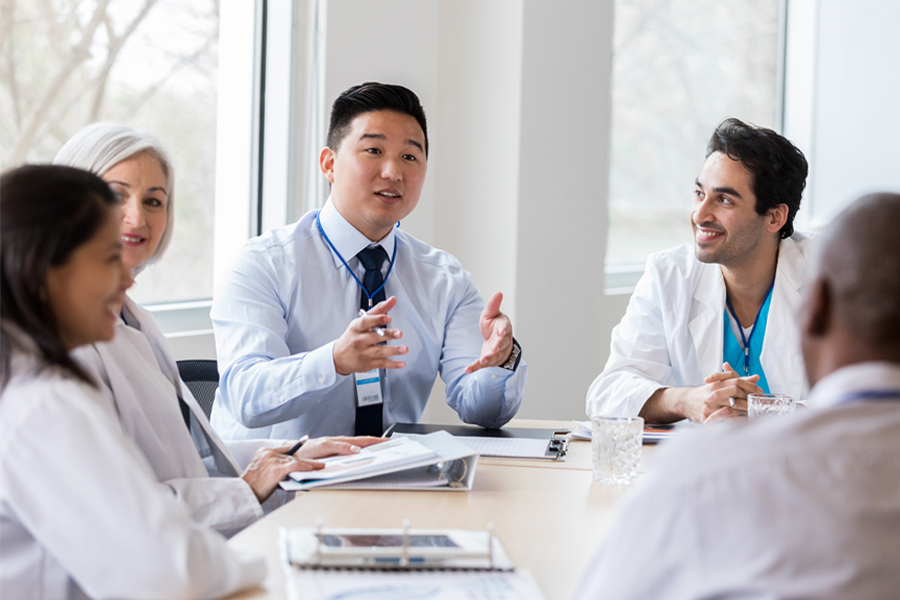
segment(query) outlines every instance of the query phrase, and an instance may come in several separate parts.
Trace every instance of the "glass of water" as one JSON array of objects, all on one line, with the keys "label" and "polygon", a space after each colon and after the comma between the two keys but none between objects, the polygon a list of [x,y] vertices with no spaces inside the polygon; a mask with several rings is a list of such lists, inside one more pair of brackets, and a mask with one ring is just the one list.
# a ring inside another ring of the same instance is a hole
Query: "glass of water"
[{"label": "glass of water", "polygon": [[750,419],[754,418],[768,416],[779,416],[789,414],[794,412],[796,404],[794,396],[783,394],[748,394],[748,415]]},{"label": "glass of water", "polygon": [[631,484],[637,476],[641,455],[644,420],[640,417],[602,417],[592,417],[592,471],[594,481],[611,484],[624,485]]}]

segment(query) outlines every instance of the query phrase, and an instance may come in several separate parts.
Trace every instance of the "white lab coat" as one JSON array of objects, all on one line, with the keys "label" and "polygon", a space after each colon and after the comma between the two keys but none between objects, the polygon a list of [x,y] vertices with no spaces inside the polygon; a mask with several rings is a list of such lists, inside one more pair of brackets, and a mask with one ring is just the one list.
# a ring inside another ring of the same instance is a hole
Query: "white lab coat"
[{"label": "white lab coat", "polygon": [[[144,454],[160,482],[165,484],[191,509],[193,519],[212,527],[227,535],[233,534],[263,516],[263,510],[249,485],[238,476],[257,448],[276,446],[284,442],[277,440],[255,440],[234,444],[244,460],[237,460],[212,429],[201,408],[179,376],[177,366],[167,341],[151,316],[127,297],[122,311],[130,324],[119,321],[114,341],[77,348],[72,354],[95,378],[114,405],[125,434],[133,440]],[[185,425],[178,401],[179,395],[192,410],[191,434]],[[276,507],[280,502],[274,495],[268,504]]]},{"label": "white lab coat", "polygon": [[265,563],[258,558],[243,558],[229,548],[221,534],[192,521],[186,507],[160,486],[141,452],[124,434],[110,405],[92,388],[51,368],[35,374],[35,359],[18,352],[13,355],[13,375],[0,400],[0,597],[12,600],[55,600],[124,598],[143,599],[214,598],[260,582],[265,576]]},{"label": "white lab coat", "polygon": [[[673,381],[675,387],[692,387],[702,385],[705,377],[722,369],[726,289],[720,266],[698,262],[690,243],[651,255],[644,273],[631,298],[625,316],[612,333],[610,356],[605,368],[588,390],[585,409],[588,415],[636,416],[652,393]],[[800,303],[812,244],[808,236],[796,233],[780,243],[775,280],[760,360],[771,391],[805,398],[808,387],[801,354],[796,317]]]}]

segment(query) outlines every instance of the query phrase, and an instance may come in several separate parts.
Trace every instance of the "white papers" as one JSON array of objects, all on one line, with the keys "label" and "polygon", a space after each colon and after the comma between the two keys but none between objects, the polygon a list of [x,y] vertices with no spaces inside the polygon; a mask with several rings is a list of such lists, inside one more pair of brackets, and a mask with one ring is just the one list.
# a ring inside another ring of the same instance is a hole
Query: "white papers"
[{"label": "white papers", "polygon": [[437,458],[437,454],[433,451],[414,440],[401,438],[377,444],[364,448],[357,454],[331,457],[318,460],[327,465],[324,469],[316,471],[294,472],[290,473],[290,477],[296,481],[323,480],[342,478],[349,476],[356,478],[377,473],[383,473],[387,468],[401,467],[421,462],[422,459]]},{"label": "white papers", "polygon": [[[550,440],[545,439],[523,438],[460,436],[454,436],[454,438],[482,456],[487,457],[518,458],[547,459],[547,452]],[[410,438],[414,439],[422,437],[417,434],[397,433],[393,434],[392,439]]]},{"label": "white papers", "polygon": [[512,572],[413,572],[326,570],[294,569],[286,566],[287,591],[289,600],[320,600],[340,598],[351,598],[355,600],[393,600],[400,599],[457,600],[461,598],[469,600],[542,600],[543,596],[528,570],[519,570]]},{"label": "white papers", "polygon": [[457,439],[483,456],[523,458],[536,458],[545,459],[549,441],[545,439],[511,438],[477,437],[457,437]]},{"label": "white papers", "polygon": [[[688,421],[681,421],[676,424],[662,425],[644,425],[643,437],[644,443],[656,443],[668,439],[677,434],[679,429],[690,428],[692,424]],[[591,440],[592,436],[591,421],[572,421],[577,425],[569,435],[573,439]]]}]

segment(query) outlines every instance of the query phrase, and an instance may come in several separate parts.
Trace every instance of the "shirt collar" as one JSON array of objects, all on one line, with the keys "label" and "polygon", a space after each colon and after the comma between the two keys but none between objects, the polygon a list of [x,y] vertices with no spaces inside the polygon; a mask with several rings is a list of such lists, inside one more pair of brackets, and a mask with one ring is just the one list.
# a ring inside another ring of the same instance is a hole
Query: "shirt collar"
[{"label": "shirt collar", "polygon": [[865,362],[847,366],[836,370],[819,381],[812,390],[808,404],[813,408],[826,408],[834,405],[850,394],[864,390],[900,389],[900,365],[889,362]]},{"label": "shirt collar", "polygon": [[[395,227],[391,228],[390,232],[381,240],[373,243],[344,218],[338,211],[329,196],[328,200],[320,211],[319,218],[321,225],[332,245],[350,265],[352,260],[358,261],[356,254],[370,245],[381,245],[388,256],[388,261],[392,257],[396,240]],[[336,268],[341,268],[343,265],[339,257],[332,250],[331,254]]]}]

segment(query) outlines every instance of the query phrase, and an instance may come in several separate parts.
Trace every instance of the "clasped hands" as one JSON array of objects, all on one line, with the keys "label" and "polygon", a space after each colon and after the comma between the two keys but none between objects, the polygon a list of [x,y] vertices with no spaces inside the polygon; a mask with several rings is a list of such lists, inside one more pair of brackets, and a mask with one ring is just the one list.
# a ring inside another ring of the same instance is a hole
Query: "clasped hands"
[{"label": "clasped hands", "polygon": [[[394,346],[382,343],[394,339],[401,339],[403,334],[400,330],[387,328],[393,319],[388,313],[396,306],[397,298],[393,296],[375,305],[366,315],[353,320],[334,345],[333,358],[336,372],[342,375],[358,372],[365,372],[375,369],[399,369],[407,366],[404,361],[391,359],[409,352],[408,345]],[[480,357],[465,369],[465,373],[472,373],[482,368],[502,365],[507,361],[513,348],[512,325],[508,317],[499,310],[504,295],[498,292],[490,298],[479,320],[479,328],[484,340]],[[377,335],[375,327],[385,327],[384,336]]]},{"label": "clasped hands", "polygon": [[695,388],[692,405],[688,410],[687,416],[693,421],[703,423],[708,423],[724,419],[747,416],[747,398],[748,394],[763,393],[762,389],[755,384],[760,380],[758,375],[742,377],[726,361],[723,365],[723,370],[708,376],[704,380],[705,385]]}]

